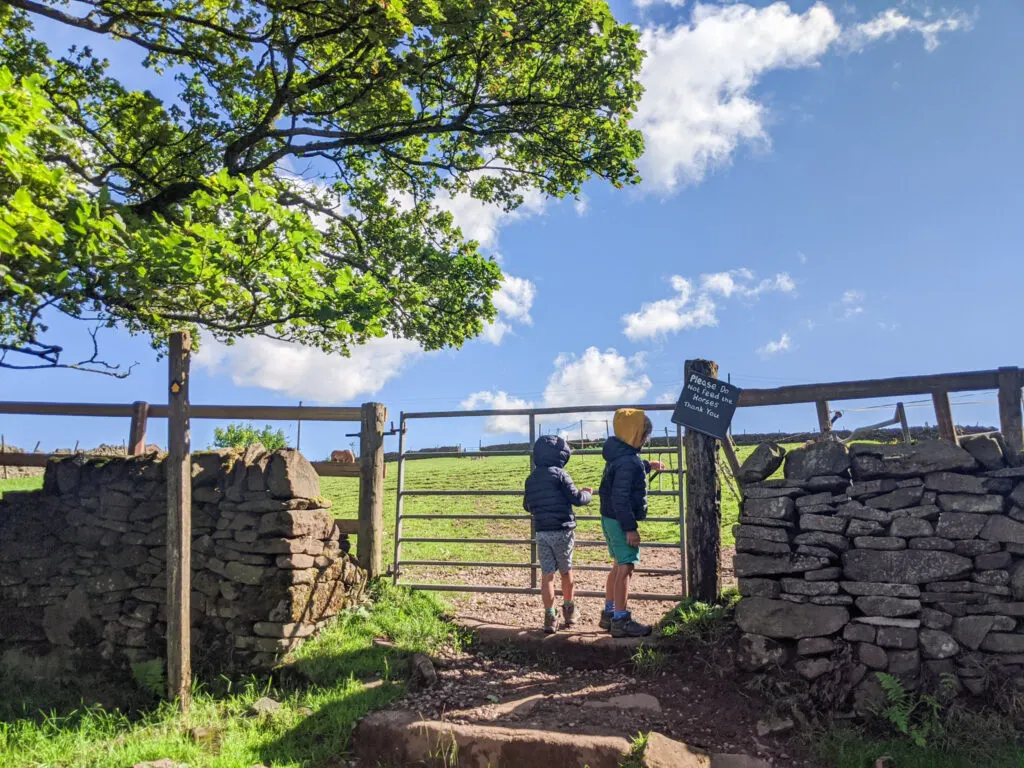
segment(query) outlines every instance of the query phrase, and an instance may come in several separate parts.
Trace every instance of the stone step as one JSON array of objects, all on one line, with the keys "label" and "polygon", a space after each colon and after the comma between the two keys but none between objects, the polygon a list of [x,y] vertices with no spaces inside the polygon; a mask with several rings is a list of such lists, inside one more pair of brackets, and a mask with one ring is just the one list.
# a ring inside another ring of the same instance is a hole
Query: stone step
[{"label": "stone step", "polygon": [[613,638],[606,632],[599,630],[583,630],[561,631],[548,635],[541,630],[488,623],[466,618],[456,619],[456,624],[474,634],[477,644],[485,648],[500,649],[512,647],[538,658],[557,656],[562,662],[579,669],[601,669],[613,664],[630,660],[640,646],[657,646],[657,640],[654,635],[643,638]]},{"label": "stone step", "polygon": [[[597,736],[521,728],[458,724],[425,720],[408,711],[385,711],[371,714],[359,723],[354,734],[354,748],[360,764],[367,767],[383,765],[418,765],[443,756],[448,766],[553,766],[560,768],[619,768],[633,747],[627,739],[616,736]],[[640,765],[654,768],[769,768],[767,761],[744,755],[706,753],[656,733],[651,733]]]}]

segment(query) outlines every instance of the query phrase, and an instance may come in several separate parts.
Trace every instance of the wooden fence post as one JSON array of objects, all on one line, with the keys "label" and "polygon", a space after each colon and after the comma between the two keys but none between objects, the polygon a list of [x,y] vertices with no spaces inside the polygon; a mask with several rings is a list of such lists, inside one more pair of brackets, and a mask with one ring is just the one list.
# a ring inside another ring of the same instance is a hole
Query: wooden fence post
[{"label": "wooden fence post", "polygon": [[359,530],[357,544],[357,554],[359,562],[372,579],[382,573],[383,508],[384,482],[384,452],[383,435],[387,414],[385,406],[379,403],[364,403],[361,408],[360,451],[360,465]]},{"label": "wooden fence post", "polygon": [[932,396],[936,416],[940,439],[951,441],[955,444],[958,444],[956,432],[951,410],[951,406],[948,392],[944,391],[934,392]]},{"label": "wooden fence post", "polygon": [[[720,489],[716,464],[716,439],[687,427],[685,434],[686,484],[686,537],[689,597],[700,601],[709,602],[716,600],[720,593],[720,528],[721,522]],[[717,378],[718,363],[704,360],[690,360],[685,363],[685,378],[689,379],[691,371],[708,378]]]},{"label": "wooden fence post", "polygon": [[998,370],[998,395],[1001,429],[1006,444],[1015,454],[1019,454],[1024,448],[1024,424],[1022,424],[1022,386],[1021,369],[1014,367],[1005,367]]},{"label": "wooden fence post", "polygon": [[905,405],[901,402],[897,402],[896,407],[896,416],[899,421],[903,438],[905,444],[909,445],[912,441],[911,434],[905,410]]},{"label": "wooden fence post", "polygon": [[128,454],[134,456],[140,456],[145,453],[147,424],[149,409],[149,403],[142,401],[137,401],[133,403],[128,446]]},{"label": "wooden fence post", "polygon": [[832,431],[832,425],[829,402],[824,400],[820,400],[816,402],[817,415],[819,423],[820,433],[826,434]]},{"label": "wooden fence post", "polygon": [[190,705],[191,672],[190,653],[191,535],[191,483],[189,381],[191,339],[189,332],[175,332],[170,335],[169,354],[168,427],[168,456],[166,460],[168,509],[166,537],[167,593],[167,677],[169,698],[176,700],[182,711],[187,711]]}]

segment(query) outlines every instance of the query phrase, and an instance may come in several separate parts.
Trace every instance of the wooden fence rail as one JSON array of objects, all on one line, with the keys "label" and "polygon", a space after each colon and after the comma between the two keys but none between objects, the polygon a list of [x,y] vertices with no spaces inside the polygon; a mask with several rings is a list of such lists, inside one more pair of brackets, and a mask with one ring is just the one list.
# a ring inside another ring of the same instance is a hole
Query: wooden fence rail
[{"label": "wooden fence rail", "polygon": [[[311,462],[319,476],[361,479],[358,519],[340,522],[343,532],[361,537],[357,542],[357,557],[371,575],[376,576],[382,572],[381,547],[383,524],[379,511],[384,479],[383,438],[387,409],[379,403],[367,403],[359,407],[343,407],[200,405],[189,405],[189,419],[246,420],[286,420],[340,422],[360,422],[361,450],[359,460],[350,464],[328,461]],[[128,452],[132,455],[144,455],[146,448],[146,435],[149,419],[170,417],[171,406],[150,404],[143,401],[127,404],[67,403],[0,401],[0,414],[85,417],[130,418]],[[43,467],[52,459],[66,458],[69,453],[45,453],[7,452],[0,449],[0,466]],[[368,424],[373,434],[367,433]]]}]

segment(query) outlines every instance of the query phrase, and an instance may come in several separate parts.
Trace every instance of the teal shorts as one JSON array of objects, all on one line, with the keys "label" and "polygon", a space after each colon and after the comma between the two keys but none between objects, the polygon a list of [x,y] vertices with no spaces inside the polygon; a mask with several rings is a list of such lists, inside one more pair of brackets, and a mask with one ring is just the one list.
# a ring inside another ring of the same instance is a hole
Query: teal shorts
[{"label": "teal shorts", "polygon": [[601,520],[603,533],[608,546],[609,555],[615,560],[616,564],[638,564],[640,560],[640,552],[639,547],[630,546],[618,520],[602,516]]}]

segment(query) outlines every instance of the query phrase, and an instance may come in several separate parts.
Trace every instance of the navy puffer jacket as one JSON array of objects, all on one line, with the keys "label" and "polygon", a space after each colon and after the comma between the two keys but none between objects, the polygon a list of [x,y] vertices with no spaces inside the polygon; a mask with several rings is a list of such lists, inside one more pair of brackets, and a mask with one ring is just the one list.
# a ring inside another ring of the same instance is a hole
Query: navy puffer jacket
[{"label": "navy puffer jacket", "polygon": [[643,520],[647,514],[647,476],[650,464],[640,458],[638,449],[616,437],[611,437],[605,443],[602,452],[606,465],[598,492],[600,496],[600,510],[603,517],[617,519],[624,532],[638,530],[637,521]]},{"label": "navy puffer jacket", "polygon": [[591,500],[591,493],[578,490],[564,467],[571,455],[571,448],[563,438],[551,434],[537,439],[533,451],[535,468],[526,480],[523,508],[534,516],[535,531],[553,531],[576,528],[573,506],[586,506]]}]

